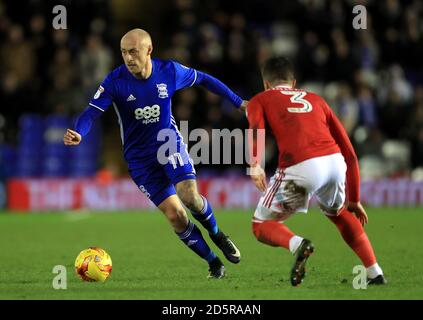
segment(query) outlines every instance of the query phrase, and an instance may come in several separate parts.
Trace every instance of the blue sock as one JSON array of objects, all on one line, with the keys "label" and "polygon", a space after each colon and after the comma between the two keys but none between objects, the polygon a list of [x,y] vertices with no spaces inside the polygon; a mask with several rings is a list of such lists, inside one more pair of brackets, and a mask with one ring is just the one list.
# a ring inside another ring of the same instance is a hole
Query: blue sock
[{"label": "blue sock", "polygon": [[215,253],[213,252],[205,241],[203,237],[199,228],[191,221],[189,221],[187,229],[181,233],[177,233],[178,237],[193,251],[198,255],[209,263],[216,257]]},{"label": "blue sock", "polygon": [[200,213],[195,212],[191,211],[192,214],[195,219],[200,222],[205,229],[211,234],[217,234],[219,229],[218,228],[217,224],[212,208],[210,204],[205,197],[201,196],[203,198],[204,204],[203,208]]}]

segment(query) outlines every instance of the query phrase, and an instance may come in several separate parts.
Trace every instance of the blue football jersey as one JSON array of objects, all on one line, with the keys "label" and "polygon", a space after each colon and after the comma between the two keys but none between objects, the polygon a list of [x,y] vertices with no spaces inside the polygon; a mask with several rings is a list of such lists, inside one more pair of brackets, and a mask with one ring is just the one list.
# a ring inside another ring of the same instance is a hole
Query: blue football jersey
[{"label": "blue football jersey", "polygon": [[[124,151],[124,156],[129,165],[129,168],[133,168],[156,155],[158,148],[165,142],[158,139],[158,133],[163,129],[175,130],[176,143],[182,142],[182,137],[179,132],[174,118],[171,112],[171,99],[175,91],[198,84],[203,84],[206,88],[227,98],[238,108],[243,101],[220,81],[206,74],[191,68],[186,67],[176,62],[157,59],[152,59],[152,75],[147,79],[139,79],[133,76],[127,69],[125,65],[120,66],[108,74],[89,103],[89,108],[94,108],[103,112],[112,105],[117,114]],[[84,121],[80,121],[81,128]]]}]

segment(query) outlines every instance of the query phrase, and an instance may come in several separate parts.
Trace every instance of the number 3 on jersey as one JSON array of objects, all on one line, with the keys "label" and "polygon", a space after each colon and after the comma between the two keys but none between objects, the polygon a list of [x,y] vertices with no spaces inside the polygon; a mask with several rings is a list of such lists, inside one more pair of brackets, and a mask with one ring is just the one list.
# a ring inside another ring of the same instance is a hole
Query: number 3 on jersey
[{"label": "number 3 on jersey", "polygon": [[289,95],[291,96],[290,101],[293,103],[299,104],[303,105],[303,107],[293,108],[292,107],[287,109],[289,111],[287,112],[296,113],[307,113],[312,111],[312,106],[310,102],[304,99],[303,99],[307,94],[306,92],[302,91],[289,91],[281,90],[280,92],[285,95]]}]

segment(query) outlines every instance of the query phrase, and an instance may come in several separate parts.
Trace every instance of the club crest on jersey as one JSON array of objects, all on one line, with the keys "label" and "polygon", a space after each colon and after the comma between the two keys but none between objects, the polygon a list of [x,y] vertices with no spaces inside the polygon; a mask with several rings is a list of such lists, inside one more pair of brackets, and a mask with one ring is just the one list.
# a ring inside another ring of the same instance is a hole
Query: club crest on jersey
[{"label": "club crest on jersey", "polygon": [[163,83],[159,83],[161,84],[156,84],[156,86],[158,90],[158,94],[159,98],[165,99],[163,98],[168,98],[168,96],[167,85]]},{"label": "club crest on jersey", "polygon": [[94,96],[94,99],[98,99],[100,97],[101,93],[105,92],[104,91],[104,88],[101,86],[100,85],[97,91]]}]

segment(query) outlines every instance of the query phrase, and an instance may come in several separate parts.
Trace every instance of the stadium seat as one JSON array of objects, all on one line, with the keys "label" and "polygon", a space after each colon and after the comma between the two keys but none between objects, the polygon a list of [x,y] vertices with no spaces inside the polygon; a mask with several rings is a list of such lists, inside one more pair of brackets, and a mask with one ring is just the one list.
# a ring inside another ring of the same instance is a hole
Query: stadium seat
[{"label": "stadium seat", "polygon": [[21,177],[68,177],[66,176],[79,177],[90,176],[94,175],[97,169],[97,162],[100,151],[101,132],[101,128],[98,123],[94,125],[89,134],[85,137],[80,145],[76,147],[68,147],[63,144],[63,136],[67,128],[72,128],[76,119],[72,119],[64,115],[49,115],[43,118],[42,116],[34,114],[23,114],[19,120],[19,132],[18,136],[19,142],[15,153],[16,161],[10,161],[15,164],[12,171],[8,170],[8,175],[12,174]]},{"label": "stadium seat", "polygon": [[46,157],[60,157],[67,158],[69,155],[69,147],[68,149],[65,145],[53,144],[46,144],[43,149],[43,156]]},{"label": "stadium seat", "polygon": [[44,126],[43,119],[40,115],[34,114],[24,114],[20,117],[19,122],[19,128],[22,130],[42,130],[43,126]]},{"label": "stadium seat", "polygon": [[16,153],[16,149],[9,145],[5,144],[0,144],[0,180],[3,179],[5,180],[15,175],[16,169],[16,159],[17,155]]},{"label": "stadium seat", "polygon": [[68,176],[69,172],[68,166],[68,162],[66,157],[50,156],[48,156],[43,159],[42,164],[42,176],[47,177],[64,177]]},{"label": "stadium seat", "polygon": [[87,177],[95,175],[95,174],[97,170],[97,163],[95,160],[91,161],[91,159],[85,160],[86,159],[82,160],[72,161],[69,167],[69,175],[73,177]]},{"label": "stadium seat", "polygon": [[67,116],[61,115],[50,115],[45,118],[44,122],[45,126],[44,139],[46,143],[58,143],[62,144],[63,140],[63,134],[65,133],[66,129],[70,127],[71,123],[70,124],[70,120]]},{"label": "stadium seat", "polygon": [[22,131],[18,134],[19,146],[33,146],[31,147],[37,146],[38,148],[42,146],[43,144],[43,131]]},{"label": "stadium seat", "polygon": [[31,114],[25,114],[20,117],[19,122],[19,128],[20,130],[18,136],[19,142],[19,146],[27,146],[38,147],[42,146],[43,142],[43,137],[44,125],[42,116]]},{"label": "stadium seat", "polygon": [[83,139],[81,143],[76,147],[69,148],[69,175],[72,177],[83,177],[92,176],[96,173],[98,165],[98,158],[100,153],[101,141],[101,127],[97,122],[91,129],[89,133]]},{"label": "stadium seat", "polygon": [[39,177],[41,174],[41,162],[39,158],[19,157],[17,163],[16,172],[16,176],[19,177]]}]

